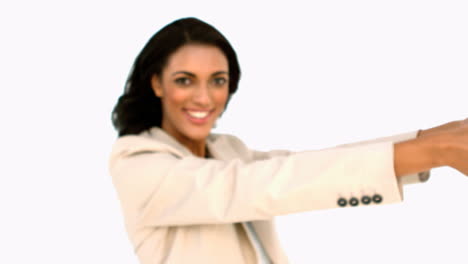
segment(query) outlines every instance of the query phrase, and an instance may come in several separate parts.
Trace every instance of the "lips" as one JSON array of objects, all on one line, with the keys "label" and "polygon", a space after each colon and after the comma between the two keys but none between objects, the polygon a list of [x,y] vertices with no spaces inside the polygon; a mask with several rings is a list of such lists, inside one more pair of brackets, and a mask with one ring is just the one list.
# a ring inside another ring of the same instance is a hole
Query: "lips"
[{"label": "lips", "polygon": [[193,123],[198,125],[207,123],[209,120],[214,110],[191,110],[185,109],[185,113],[187,118]]},{"label": "lips", "polygon": [[210,112],[208,111],[187,111],[187,112],[191,117],[195,118],[202,119],[209,115]]}]

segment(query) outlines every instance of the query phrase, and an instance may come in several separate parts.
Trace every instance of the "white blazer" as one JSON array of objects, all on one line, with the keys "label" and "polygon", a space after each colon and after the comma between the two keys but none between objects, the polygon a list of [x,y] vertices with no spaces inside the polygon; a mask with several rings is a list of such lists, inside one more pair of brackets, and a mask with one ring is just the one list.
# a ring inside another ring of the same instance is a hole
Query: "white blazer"
[{"label": "white blazer", "polygon": [[121,204],[128,234],[141,264],[160,263],[221,263],[226,264],[259,263],[259,254],[252,245],[252,237],[245,230],[244,222],[251,220],[259,239],[273,263],[289,263],[275,232],[273,221],[274,216],[306,211],[335,208],[342,206],[363,206],[393,203],[402,201],[402,184],[427,180],[427,176],[410,175],[397,179],[394,172],[393,149],[394,142],[415,138],[416,131],[397,136],[315,151],[307,151],[295,153],[284,151],[260,152],[249,149],[238,138],[228,135],[211,134],[207,140],[207,146],[214,159],[199,158],[158,127],[154,127],[137,135],[129,135],[118,138],[113,146],[109,162],[109,170]]}]

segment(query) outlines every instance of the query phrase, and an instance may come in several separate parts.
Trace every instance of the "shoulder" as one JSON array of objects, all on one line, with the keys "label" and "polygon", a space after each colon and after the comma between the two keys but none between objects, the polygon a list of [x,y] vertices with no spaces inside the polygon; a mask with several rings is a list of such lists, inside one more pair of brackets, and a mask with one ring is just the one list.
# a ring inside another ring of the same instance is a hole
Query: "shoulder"
[{"label": "shoulder", "polygon": [[139,134],[133,135],[127,135],[117,138],[112,146],[110,156],[110,162],[120,157],[126,157],[147,152],[153,152],[168,153],[180,157],[190,155],[190,152],[183,147],[179,143],[172,139],[159,128],[154,127]]}]

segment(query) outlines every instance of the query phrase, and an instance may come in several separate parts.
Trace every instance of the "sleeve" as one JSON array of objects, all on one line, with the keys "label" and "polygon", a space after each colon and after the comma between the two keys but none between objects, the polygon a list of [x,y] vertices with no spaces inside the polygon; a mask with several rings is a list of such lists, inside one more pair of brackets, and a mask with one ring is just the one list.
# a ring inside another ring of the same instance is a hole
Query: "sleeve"
[{"label": "sleeve", "polygon": [[281,155],[266,159],[247,163],[239,159],[224,161],[191,157],[181,158],[166,152],[144,151],[125,152],[114,157],[110,164],[110,173],[126,216],[140,226],[154,226],[210,224],[271,219],[275,216],[305,211],[336,208],[340,199],[351,199],[378,194],[383,200],[375,202],[384,204],[399,202],[403,199],[393,169],[393,142],[381,142],[350,147],[342,147]]},{"label": "sleeve", "polygon": [[[359,145],[376,143],[379,142],[391,142],[395,143],[402,142],[408,140],[414,139],[417,137],[418,131],[412,131],[392,136],[379,138],[370,140],[363,141],[355,143],[341,145],[338,147],[351,147]],[[403,185],[425,182],[429,179],[430,175],[430,171],[425,171],[419,173],[413,174],[409,174],[398,178],[398,182],[401,190]]]},{"label": "sleeve", "polygon": [[[340,145],[336,147],[352,147],[361,145],[370,144],[381,142],[391,142],[395,143],[402,142],[408,140],[414,139],[417,137],[418,131],[413,131],[385,137],[369,140],[347,144]],[[397,178],[400,189],[402,193],[402,186],[405,185],[425,182],[429,179],[430,175],[430,171],[425,171],[419,173],[406,175],[401,177]],[[272,157],[281,156],[286,156],[291,154],[292,152],[284,150],[275,150],[267,152],[252,150],[252,155],[255,160],[261,160],[268,159]]]}]

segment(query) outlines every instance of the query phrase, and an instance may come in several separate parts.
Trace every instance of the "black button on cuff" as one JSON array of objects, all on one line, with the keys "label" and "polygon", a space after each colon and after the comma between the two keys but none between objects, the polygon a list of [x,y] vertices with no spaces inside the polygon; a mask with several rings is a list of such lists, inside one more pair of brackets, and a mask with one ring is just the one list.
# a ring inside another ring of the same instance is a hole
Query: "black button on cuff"
[{"label": "black button on cuff", "polygon": [[377,194],[375,194],[372,198],[373,202],[379,204],[377,203],[381,203],[383,199],[381,195]]},{"label": "black button on cuff", "polygon": [[353,197],[353,198],[350,199],[349,202],[351,206],[357,206],[359,204],[359,200],[358,199]]},{"label": "black button on cuff", "polygon": [[338,205],[341,207],[345,207],[347,204],[347,200],[343,198],[339,198],[341,199],[338,199]]},{"label": "black button on cuff", "polygon": [[372,200],[371,197],[367,196],[363,196],[361,199],[361,202],[366,205],[370,204]]}]

